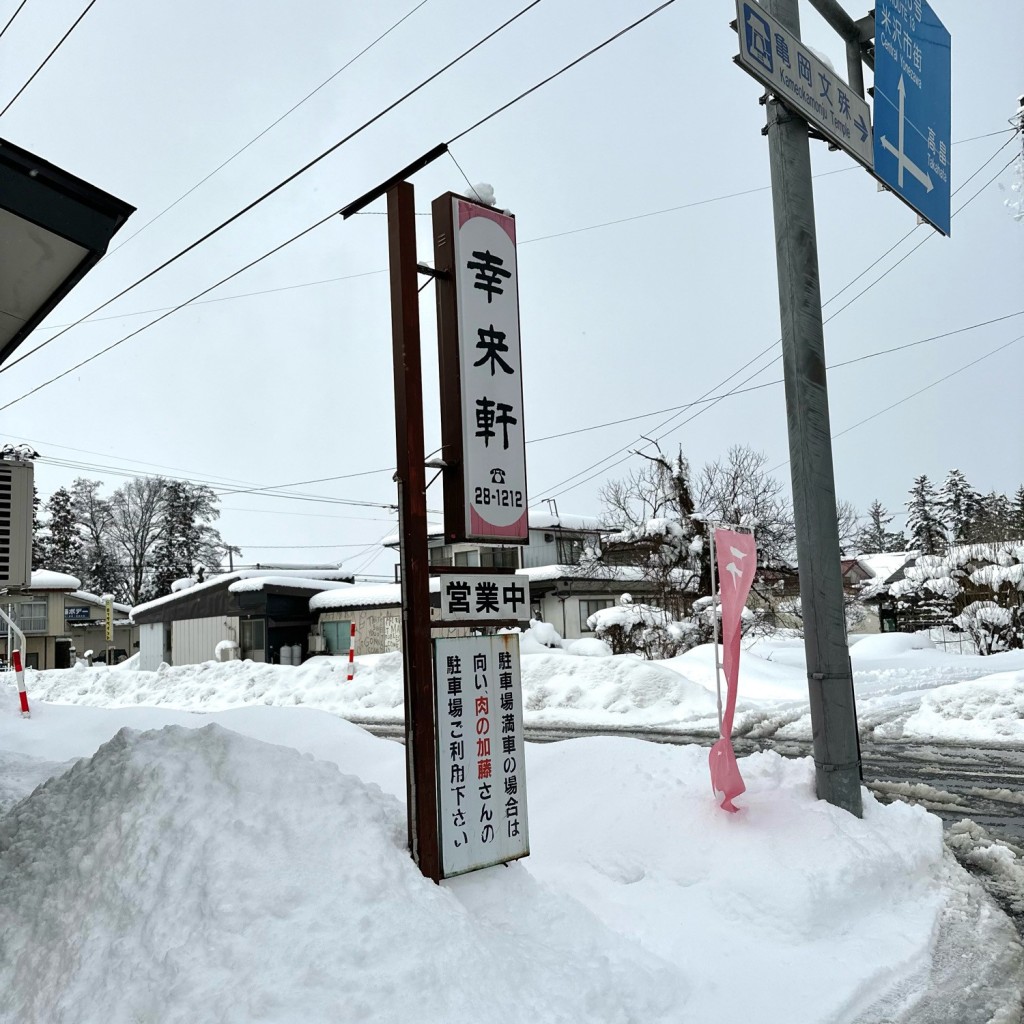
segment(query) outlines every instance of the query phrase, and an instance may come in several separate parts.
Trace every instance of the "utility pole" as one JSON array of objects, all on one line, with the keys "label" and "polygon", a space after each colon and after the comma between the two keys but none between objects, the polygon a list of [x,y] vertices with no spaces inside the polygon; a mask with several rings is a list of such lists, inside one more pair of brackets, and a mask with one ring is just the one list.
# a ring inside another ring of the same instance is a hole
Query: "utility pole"
[{"label": "utility pole", "polygon": [[[826,371],[808,131],[808,123],[773,98],[767,102],[767,125],[774,214],[790,458],[817,792],[818,797],[862,817],[860,752],[852,674],[846,634],[827,391]],[[767,11],[787,29],[799,36],[798,0],[766,0]]]}]

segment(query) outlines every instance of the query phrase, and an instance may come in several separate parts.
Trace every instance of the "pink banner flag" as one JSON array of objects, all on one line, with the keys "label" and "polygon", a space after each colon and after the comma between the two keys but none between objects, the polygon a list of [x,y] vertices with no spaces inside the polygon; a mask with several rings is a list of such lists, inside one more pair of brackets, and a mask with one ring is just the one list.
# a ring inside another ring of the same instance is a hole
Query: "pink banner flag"
[{"label": "pink banner flag", "polygon": [[720,599],[723,655],[722,664],[727,686],[727,693],[719,739],[711,749],[709,756],[712,787],[724,810],[735,812],[738,808],[731,802],[745,790],[731,741],[731,737],[737,696],[742,614],[756,570],[756,545],[752,535],[717,528],[714,533]]}]

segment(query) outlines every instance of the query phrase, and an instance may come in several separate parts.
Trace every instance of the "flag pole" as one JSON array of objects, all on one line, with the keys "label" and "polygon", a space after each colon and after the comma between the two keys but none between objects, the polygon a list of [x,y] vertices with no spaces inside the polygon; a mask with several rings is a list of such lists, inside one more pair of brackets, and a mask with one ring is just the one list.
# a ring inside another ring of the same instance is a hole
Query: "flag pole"
[{"label": "flag pole", "polygon": [[710,543],[710,574],[712,597],[712,611],[714,631],[714,647],[718,721],[720,735],[722,735],[723,715],[721,684],[721,667],[719,655],[719,620],[717,598],[716,575],[716,560],[714,536],[714,523],[708,522],[708,528]]}]

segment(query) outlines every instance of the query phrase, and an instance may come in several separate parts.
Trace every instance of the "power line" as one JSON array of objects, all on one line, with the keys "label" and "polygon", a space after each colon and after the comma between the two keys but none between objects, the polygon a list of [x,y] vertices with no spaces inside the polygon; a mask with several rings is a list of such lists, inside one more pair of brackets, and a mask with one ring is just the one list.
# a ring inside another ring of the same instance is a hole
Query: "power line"
[{"label": "power line", "polygon": [[[826,369],[832,370],[841,368],[871,359],[895,353],[1004,321],[1024,314],[1024,310],[1016,312],[963,327],[902,345],[866,354],[841,362],[829,364]],[[636,421],[671,412],[676,413],[688,410],[713,399],[699,399],[678,406],[668,407],[635,415],[528,440],[529,445],[563,438]],[[781,378],[747,388],[738,387],[728,392],[729,397],[747,393],[784,383]]]},{"label": "power line", "polygon": [[[174,263],[266,200],[326,158],[484,44],[542,1],[533,0],[528,5],[396,100],[320,154],[218,225],[81,318],[19,358],[0,368],[0,373],[5,372],[54,341],[68,331],[111,304]],[[273,251],[284,247],[319,225],[321,221],[297,235]],[[241,269],[247,269],[272,254],[268,253]],[[196,297],[206,294],[211,288],[199,293]],[[219,284],[231,278],[225,278]]]},{"label": "power line", "polygon": [[557,71],[493,111],[447,141],[449,147],[490,120],[511,107],[527,96],[541,88],[572,68],[656,15],[673,4],[676,0],[668,0],[611,36]]},{"label": "power line", "polygon": [[[199,245],[318,162],[474,50],[542,1],[534,1],[489,34],[378,114],[368,122],[220,225],[83,317],[21,357],[0,368],[0,373],[5,372],[139,285]],[[161,316],[75,365],[0,407],[1,412],[78,369],[121,344],[294,242],[333,217],[332,213],[248,264],[176,306]],[[675,0],[668,1],[615,34],[540,83],[504,105],[455,138],[460,138],[577,64],[672,4]]]},{"label": "power line", "polygon": [[[619,225],[768,191],[772,186],[766,185],[702,199],[670,207],[521,240],[517,243],[520,248],[526,245]],[[380,269],[313,281],[256,290],[249,292],[192,301],[189,305],[214,304],[304,288],[319,286],[388,273],[387,267]],[[101,317],[89,316],[75,323],[40,326],[37,330],[57,330],[83,323],[97,323],[163,312],[173,311],[175,307],[157,307]],[[861,278],[921,226],[917,225],[848,283],[831,301]],[[1015,131],[1013,127],[957,141],[952,146]],[[813,174],[813,179],[860,170],[859,165]],[[358,216],[386,216],[386,211],[359,211]],[[469,179],[456,160],[456,164],[468,184]],[[416,214],[422,217],[433,216],[428,210]],[[454,162],[454,155],[449,152]]]},{"label": "power line", "polygon": [[[0,413],[53,383],[70,374],[131,339],[195,300],[213,290],[278,252],[333,218],[337,214],[337,210],[323,218],[249,263],[129,334],[114,342],[66,370],[47,380],[0,407]],[[20,359],[0,368],[1,373],[19,363]],[[45,342],[26,355],[32,355],[49,342]],[[61,335],[55,335],[50,341]]]},{"label": "power line", "polygon": [[1024,339],[1024,335],[1020,335],[1010,341],[969,362],[900,400],[831,436],[833,440],[846,434],[860,426],[901,405],[974,366]]},{"label": "power line", "polygon": [[[42,62],[15,95],[0,112],[1,118],[17,100],[41,71],[94,5],[97,0],[89,0],[88,4],[72,25],[65,33]],[[4,30],[10,25],[10,20]],[[21,7],[15,12],[16,16]]]},{"label": "power line", "polygon": [[332,74],[244,145],[221,163],[174,201],[109,251],[108,256],[113,254],[158,220],[232,162],[239,156],[363,56],[427,3],[430,0],[421,0],[418,4],[365,47]]},{"label": "power line", "polygon": [[27,2],[27,0],[21,0],[21,2],[4,27],[0,32],[0,40],[2,38]]},{"label": "power line", "polygon": [[[618,455],[629,452],[633,445],[645,441],[642,447],[650,447],[652,442],[645,438],[640,438],[629,443],[575,474],[542,491],[547,497],[556,498],[604,473],[628,460],[631,454],[609,465],[604,465]],[[738,384],[735,388],[715,397],[674,429],[684,426],[741,388],[766,370],[778,360],[777,356]],[[882,280],[910,255],[918,249],[932,235],[927,235],[922,241],[848,302],[829,316],[824,322],[829,322]],[[716,390],[758,359],[780,344],[780,340],[776,340],[756,355],[731,375],[705,393],[691,405],[702,404]],[[990,179],[966,202],[953,213],[952,218],[958,214],[996,179],[1017,158],[1015,157]],[[1012,136],[967,179],[953,193],[958,192],[997,156],[999,152],[1012,142],[1015,136]],[[868,269],[874,266],[918,229],[915,227],[871,264]],[[678,413],[654,427],[654,431],[661,430],[678,417]],[[850,282],[823,304],[823,309],[850,286]],[[862,271],[854,280],[860,279],[866,271]],[[655,440],[660,441],[666,435],[662,435]],[[571,487],[564,486],[571,483]],[[596,473],[590,472],[597,469]],[[584,475],[590,473],[589,477]]]},{"label": "power line", "polygon": [[[902,405],[916,397],[954,377],[1019,342],[1024,340],[1024,334],[1015,338],[975,359],[899,400],[842,430],[830,436],[833,441],[874,419]],[[789,464],[788,458],[766,472],[773,473]]]}]

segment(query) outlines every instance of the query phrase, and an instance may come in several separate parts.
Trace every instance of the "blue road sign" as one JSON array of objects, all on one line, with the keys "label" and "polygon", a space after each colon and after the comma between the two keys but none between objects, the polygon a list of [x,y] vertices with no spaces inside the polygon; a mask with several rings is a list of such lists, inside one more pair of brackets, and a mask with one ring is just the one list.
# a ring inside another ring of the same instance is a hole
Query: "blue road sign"
[{"label": "blue road sign", "polygon": [[874,122],[874,175],[945,235],[949,235],[950,221],[951,77],[951,37],[926,0],[876,0],[875,15]]}]

